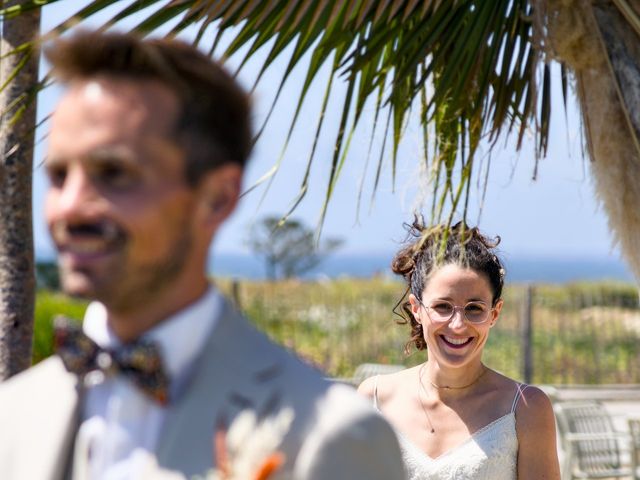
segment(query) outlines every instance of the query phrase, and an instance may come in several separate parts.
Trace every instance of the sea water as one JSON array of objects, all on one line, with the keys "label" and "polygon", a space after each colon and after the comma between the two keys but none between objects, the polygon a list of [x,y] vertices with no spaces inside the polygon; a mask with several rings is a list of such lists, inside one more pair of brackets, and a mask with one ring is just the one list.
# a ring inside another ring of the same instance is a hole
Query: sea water
[{"label": "sea water", "polygon": [[[536,282],[555,283],[562,283],[574,281],[600,281],[609,280],[633,282],[633,277],[628,268],[621,260],[611,257],[564,257],[512,255],[505,258],[506,279],[508,283]],[[393,253],[381,253],[359,254],[336,253],[328,256],[316,267],[300,276],[305,279],[313,279],[347,277],[364,278],[376,276],[393,276],[390,267]],[[210,260],[209,270],[214,276],[253,279],[258,280],[266,278],[266,264],[263,258],[254,255],[237,253],[217,253]]]}]

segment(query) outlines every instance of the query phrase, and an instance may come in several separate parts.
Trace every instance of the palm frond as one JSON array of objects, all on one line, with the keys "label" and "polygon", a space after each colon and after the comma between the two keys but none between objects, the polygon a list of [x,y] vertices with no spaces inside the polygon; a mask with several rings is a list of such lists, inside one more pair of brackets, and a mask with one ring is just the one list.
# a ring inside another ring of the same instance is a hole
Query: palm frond
[{"label": "palm frond", "polygon": [[[274,100],[274,105],[293,69],[311,54],[304,85],[299,95],[295,116],[283,142],[286,149],[310,85],[321,73],[321,66],[331,61],[331,77],[340,76],[348,83],[332,158],[325,159],[331,166],[321,218],[325,215],[344,162],[353,160],[348,155],[350,139],[361,122],[363,110],[370,100],[374,104],[376,125],[383,111],[389,120],[378,156],[379,160],[373,180],[373,193],[378,188],[383,162],[390,163],[392,184],[395,180],[398,150],[413,105],[420,105],[424,158],[431,171],[433,202],[432,222],[451,219],[455,215],[466,215],[475,156],[482,139],[488,138],[491,148],[502,134],[517,133],[518,149],[527,130],[534,131],[537,154],[543,157],[547,151],[551,110],[552,77],[548,65],[542,65],[541,56],[533,45],[533,0],[276,0],[269,2],[254,0],[144,0],[130,4],[104,25],[107,29],[152,4],[159,7],[134,28],[147,35],[171,23],[170,35],[177,35],[193,25],[198,31],[195,42],[203,46],[205,30],[212,24],[219,29],[210,49],[215,49],[224,34],[233,30],[234,40],[218,56],[227,57],[243,52],[240,67],[268,47],[256,83],[281,55],[290,55]],[[96,0],[54,29],[51,35],[63,33],[75,24],[114,4],[117,0]],[[0,11],[0,16],[9,20],[20,13],[60,0],[33,0]],[[319,133],[318,129],[310,148],[311,154],[296,205],[306,194]],[[326,111],[326,103],[319,114],[319,130]],[[566,76],[563,72],[562,87],[566,98]],[[388,134],[390,153],[386,152]]]}]

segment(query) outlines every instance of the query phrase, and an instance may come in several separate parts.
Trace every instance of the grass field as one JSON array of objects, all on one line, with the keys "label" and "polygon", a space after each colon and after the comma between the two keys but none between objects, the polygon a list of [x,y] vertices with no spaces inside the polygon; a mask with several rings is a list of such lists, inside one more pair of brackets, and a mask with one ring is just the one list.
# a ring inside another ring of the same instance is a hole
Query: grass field
[{"label": "grass field", "polygon": [[[364,362],[417,364],[425,360],[426,353],[413,351],[408,355],[403,354],[408,335],[408,326],[396,324],[399,319],[392,311],[404,291],[400,283],[379,278],[368,280],[343,279],[325,282],[243,282],[236,286],[236,296],[241,308],[254,323],[276,341],[289,348],[331,376],[350,376],[357,365]],[[638,290],[632,285],[611,283],[535,286],[532,302],[533,332],[532,336],[533,378],[534,383],[572,384],[640,383],[640,311],[638,307]],[[485,350],[484,363],[514,378],[522,379],[523,351],[522,323],[525,288],[515,285],[505,289],[505,305],[499,322],[493,329]],[[75,318],[81,318],[84,304],[47,291],[39,291],[36,307],[36,330],[34,342],[34,362],[51,354],[51,320],[55,314],[63,313]],[[230,281],[219,280],[220,288],[232,297],[233,286]]]}]

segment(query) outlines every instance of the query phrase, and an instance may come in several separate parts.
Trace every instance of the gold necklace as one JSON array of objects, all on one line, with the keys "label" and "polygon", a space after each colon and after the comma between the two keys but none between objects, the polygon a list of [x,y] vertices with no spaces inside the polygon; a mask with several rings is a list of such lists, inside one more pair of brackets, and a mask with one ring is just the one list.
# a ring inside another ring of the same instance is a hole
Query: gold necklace
[{"label": "gold necklace", "polygon": [[472,382],[466,385],[462,386],[451,386],[445,385],[441,386],[436,384],[430,380],[429,382],[434,388],[439,389],[456,390],[460,390],[468,388],[472,386],[478,382],[484,375],[488,370],[483,364],[483,369],[482,373],[475,378]]},{"label": "gold necklace", "polygon": [[424,397],[428,399],[429,396],[423,384],[422,379],[422,374],[425,364],[424,362],[419,370],[418,377],[418,382],[419,386],[418,395],[419,401],[430,428],[430,433],[432,434],[436,433],[432,423],[421,395],[420,390],[424,393]]}]

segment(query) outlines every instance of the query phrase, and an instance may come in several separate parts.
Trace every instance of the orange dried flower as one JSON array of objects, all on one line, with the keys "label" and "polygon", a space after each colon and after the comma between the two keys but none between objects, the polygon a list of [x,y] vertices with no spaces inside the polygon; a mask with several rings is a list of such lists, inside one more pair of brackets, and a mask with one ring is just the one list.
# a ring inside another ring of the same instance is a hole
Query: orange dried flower
[{"label": "orange dried flower", "polygon": [[278,470],[284,463],[286,459],[285,455],[281,452],[275,452],[268,457],[267,457],[260,467],[256,473],[254,480],[267,480],[271,474]]}]

